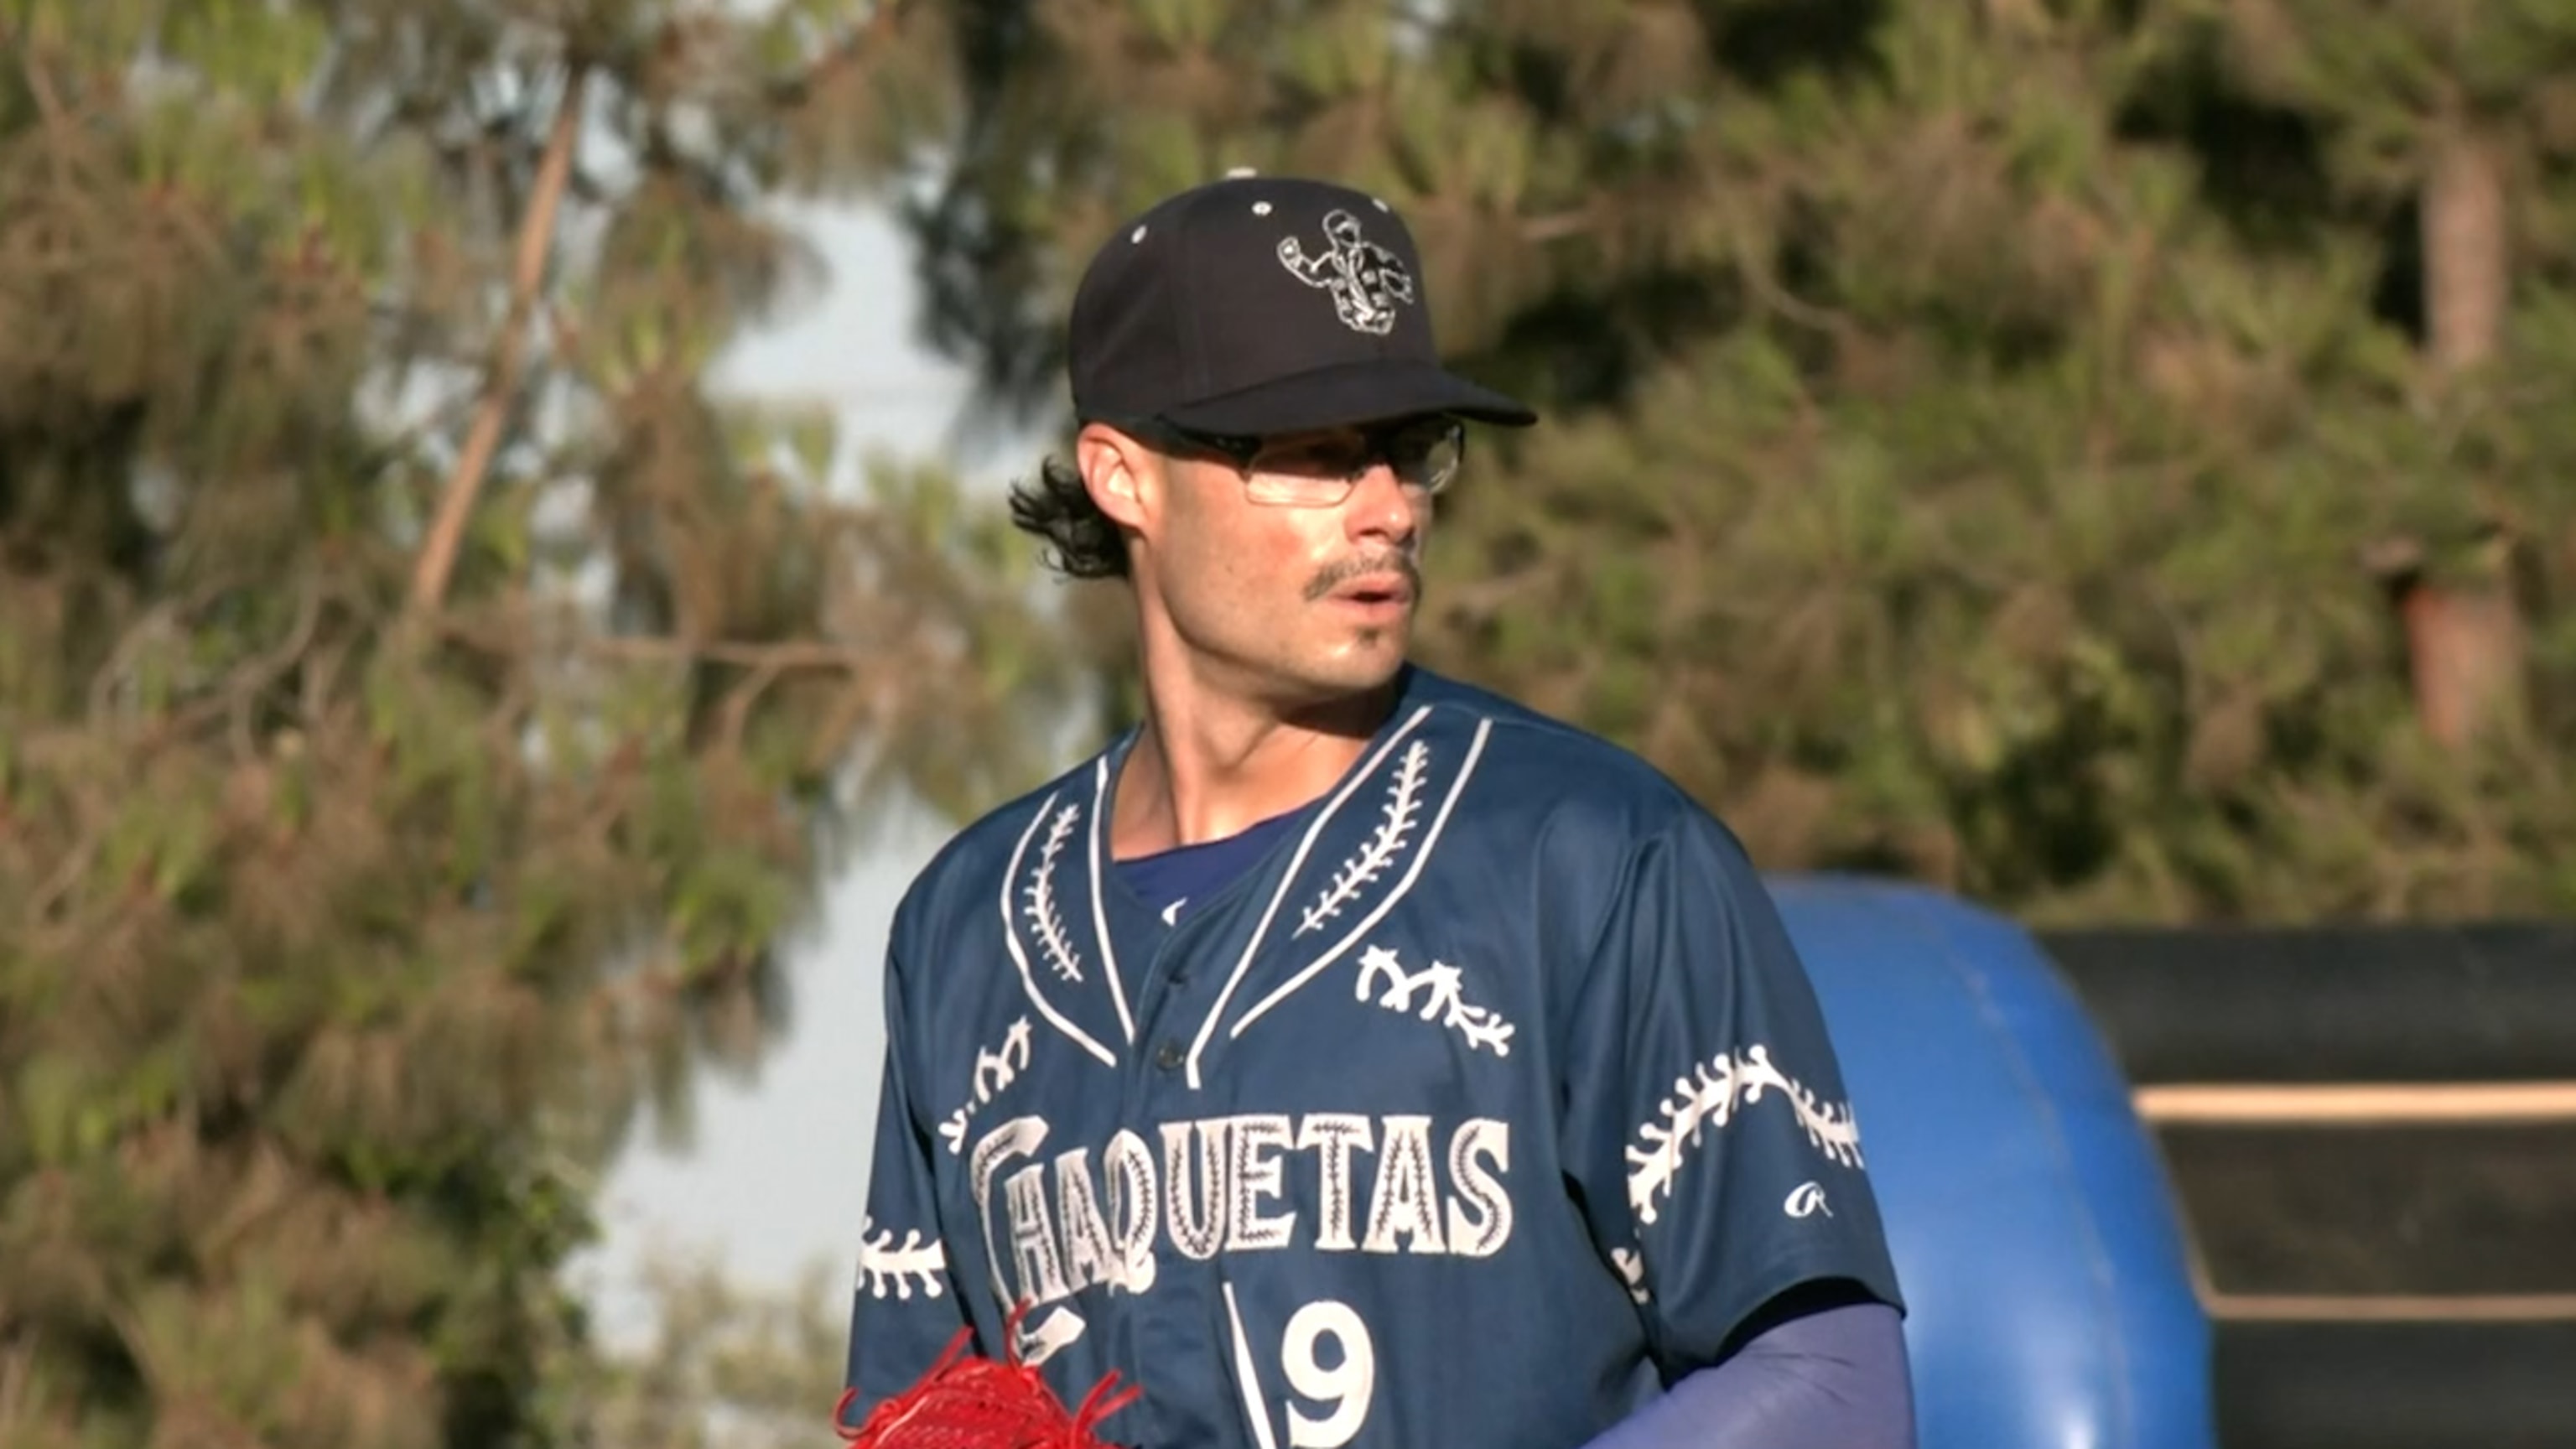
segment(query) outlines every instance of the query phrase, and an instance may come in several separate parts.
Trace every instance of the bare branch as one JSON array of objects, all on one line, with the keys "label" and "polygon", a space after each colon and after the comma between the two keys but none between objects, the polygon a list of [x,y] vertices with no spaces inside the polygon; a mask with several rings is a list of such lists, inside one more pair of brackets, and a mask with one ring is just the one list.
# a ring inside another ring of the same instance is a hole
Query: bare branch
[{"label": "bare branch", "polygon": [[38,111],[49,148],[48,162],[55,181],[68,189],[71,185],[73,121],[52,83],[36,44],[28,43],[23,46],[22,65],[25,82]]},{"label": "bare branch", "polygon": [[1798,325],[1835,337],[1848,337],[1855,329],[1850,318],[1838,310],[1806,300],[1792,292],[1767,263],[1757,260],[1749,250],[1738,266],[1738,273],[1764,308]]},{"label": "bare branch", "polygon": [[862,63],[877,49],[891,40],[913,0],[880,0],[868,20],[851,31],[843,40],[805,69],[771,86],[769,99],[777,105],[799,105],[841,73]]},{"label": "bare branch", "polygon": [[[800,671],[885,669],[892,659],[885,650],[825,640],[753,641],[698,640],[669,636],[583,634],[563,642],[565,648],[582,657],[636,663],[713,663],[777,674]],[[521,617],[499,627],[473,625],[453,616],[440,620],[441,634],[459,643],[495,654],[517,654],[525,641],[538,636]]]},{"label": "bare branch", "polygon": [[87,874],[104,842],[107,819],[94,816],[84,822],[79,834],[54,871],[36,890],[28,905],[27,920],[34,924],[49,922],[57,908]]},{"label": "bare branch", "polygon": [[720,715],[719,738],[728,752],[738,751],[752,708],[773,683],[790,667],[781,661],[773,660],[757,667],[753,673],[728,694]]},{"label": "bare branch", "polygon": [[642,661],[688,661],[727,664],[771,673],[801,670],[859,669],[884,663],[883,654],[857,646],[820,641],[787,641],[771,643],[698,641],[674,638],[627,636],[603,636],[584,640],[578,647],[585,654],[603,658]]},{"label": "bare branch", "polygon": [[578,61],[570,70],[519,232],[509,304],[487,383],[469,436],[445,484],[436,516],[413,576],[411,603],[416,611],[434,612],[442,603],[472,513],[496,451],[525,363],[527,325],[537,302],[553,240],[557,215],[572,171],[573,154],[580,132],[588,70]]},{"label": "bare branch", "polygon": [[1590,205],[1576,210],[1523,218],[1517,223],[1521,240],[1533,244],[1543,244],[1597,231],[1607,220],[1602,206]]},{"label": "bare branch", "polygon": [[318,574],[308,574],[299,598],[297,613],[286,639],[269,652],[244,664],[231,682],[226,703],[234,746],[241,758],[251,758],[259,752],[252,730],[252,710],[259,696],[302,662],[317,634],[328,591]]},{"label": "bare branch", "polygon": [[29,1387],[32,1381],[35,1350],[41,1340],[40,1331],[30,1329],[25,1342],[12,1345],[0,1358],[0,1424],[13,1424],[19,1421],[31,1399]]},{"label": "bare branch", "polygon": [[115,705],[115,692],[127,682],[141,651],[243,582],[240,573],[226,569],[179,597],[167,600],[143,612],[120,636],[92,677],[88,697],[88,715],[93,724],[105,725]]},{"label": "bare branch", "polygon": [[68,125],[68,116],[38,56],[37,47],[29,43],[22,53],[22,71],[32,97],[49,133],[59,136]]}]

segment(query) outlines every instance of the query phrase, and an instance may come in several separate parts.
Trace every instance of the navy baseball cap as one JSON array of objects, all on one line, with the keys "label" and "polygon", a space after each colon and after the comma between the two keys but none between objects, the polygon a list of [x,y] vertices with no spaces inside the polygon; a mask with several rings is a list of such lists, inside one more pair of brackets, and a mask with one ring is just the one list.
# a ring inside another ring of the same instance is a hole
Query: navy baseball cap
[{"label": "navy baseball cap", "polygon": [[1154,422],[1211,435],[1260,436],[1437,413],[1512,427],[1537,421],[1528,405],[1448,372],[1436,353],[1419,256],[1408,228],[1384,201],[1326,181],[1236,173],[1169,198],[1125,223],[1098,252],[1079,283],[1069,319],[1069,375],[1075,412],[1085,420]]}]

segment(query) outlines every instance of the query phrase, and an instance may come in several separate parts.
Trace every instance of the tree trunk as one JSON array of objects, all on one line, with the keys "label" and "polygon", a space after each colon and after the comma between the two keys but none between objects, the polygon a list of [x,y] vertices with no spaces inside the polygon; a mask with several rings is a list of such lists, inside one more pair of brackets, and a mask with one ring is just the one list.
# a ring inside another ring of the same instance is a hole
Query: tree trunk
[{"label": "tree trunk", "polygon": [[[2508,304],[2510,265],[2504,170],[2496,142],[2465,116],[2456,115],[2439,124],[2431,140],[2420,203],[2427,351],[2437,379],[2446,384],[2494,361]],[[2510,569],[2500,565],[2512,542],[2504,537],[2487,545],[2497,567],[2478,569],[2474,578],[2430,578],[2408,592],[2403,609],[2419,717],[2428,734],[2445,746],[2460,747],[2514,713],[2522,696],[2523,629],[2510,588]]]},{"label": "tree trunk", "polygon": [[2508,717],[2520,705],[2524,628],[2505,583],[2483,579],[2476,582],[2421,583],[2404,594],[2400,607],[2412,662],[2412,677],[2419,718],[2429,735],[2444,746],[2455,748],[2468,744],[2484,730]]},{"label": "tree trunk", "polygon": [[2463,119],[2442,125],[2433,140],[2420,208],[2429,347],[2436,369],[2446,377],[2486,364],[2495,353],[2507,304],[2509,265],[2503,170],[2494,143]]}]

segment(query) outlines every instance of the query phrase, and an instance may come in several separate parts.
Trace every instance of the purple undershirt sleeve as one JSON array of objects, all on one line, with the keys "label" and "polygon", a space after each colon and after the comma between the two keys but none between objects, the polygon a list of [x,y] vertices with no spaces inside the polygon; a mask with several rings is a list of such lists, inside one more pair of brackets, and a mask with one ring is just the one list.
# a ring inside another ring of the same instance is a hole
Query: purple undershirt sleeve
[{"label": "purple undershirt sleeve", "polygon": [[1693,1373],[1590,1444],[1586,1449],[1915,1449],[1913,1399],[1901,1318],[1891,1306],[1861,1301],[1792,1318],[1768,1328],[1722,1362]]}]

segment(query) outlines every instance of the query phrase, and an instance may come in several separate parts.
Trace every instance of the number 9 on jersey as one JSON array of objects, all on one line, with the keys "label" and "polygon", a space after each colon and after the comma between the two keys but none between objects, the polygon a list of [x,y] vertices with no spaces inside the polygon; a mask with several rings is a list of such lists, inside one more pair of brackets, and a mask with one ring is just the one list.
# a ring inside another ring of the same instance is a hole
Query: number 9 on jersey
[{"label": "number 9 on jersey", "polygon": [[[1375,1356],[1371,1337],[1361,1316],[1347,1304],[1330,1299],[1308,1303],[1290,1317],[1280,1337],[1276,1363],[1291,1393],[1284,1404],[1290,1449],[1340,1449],[1358,1436],[1370,1409],[1375,1379]],[[1265,1449],[1274,1449],[1273,1426],[1259,1360],[1249,1341],[1229,1288],[1227,1295],[1236,1341],[1236,1354],[1257,1441]]]}]

